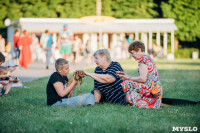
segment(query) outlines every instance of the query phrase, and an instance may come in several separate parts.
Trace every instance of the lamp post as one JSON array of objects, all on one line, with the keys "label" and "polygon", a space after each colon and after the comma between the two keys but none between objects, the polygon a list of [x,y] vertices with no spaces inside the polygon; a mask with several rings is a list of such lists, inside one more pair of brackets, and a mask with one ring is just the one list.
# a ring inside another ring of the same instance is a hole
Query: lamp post
[{"label": "lamp post", "polygon": [[87,16],[80,18],[80,21],[85,24],[96,25],[98,26],[99,30],[99,44],[101,49],[102,47],[102,42],[103,42],[102,40],[103,32],[100,26],[105,24],[109,24],[113,23],[115,19],[114,17],[106,16],[101,16],[101,0],[96,0],[96,16]]}]

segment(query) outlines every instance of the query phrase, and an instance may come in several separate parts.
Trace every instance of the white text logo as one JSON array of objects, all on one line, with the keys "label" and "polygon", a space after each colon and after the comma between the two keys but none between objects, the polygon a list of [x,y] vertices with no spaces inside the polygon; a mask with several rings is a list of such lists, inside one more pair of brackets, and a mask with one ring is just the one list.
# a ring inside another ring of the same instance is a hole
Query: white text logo
[{"label": "white text logo", "polygon": [[172,131],[197,131],[199,129],[196,127],[172,127]]}]

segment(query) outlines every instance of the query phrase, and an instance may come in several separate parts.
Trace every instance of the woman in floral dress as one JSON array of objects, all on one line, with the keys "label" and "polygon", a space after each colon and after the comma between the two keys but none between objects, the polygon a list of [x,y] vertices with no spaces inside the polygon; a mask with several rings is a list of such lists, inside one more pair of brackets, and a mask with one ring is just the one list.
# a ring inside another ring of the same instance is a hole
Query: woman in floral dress
[{"label": "woman in floral dress", "polygon": [[120,71],[116,72],[123,81],[121,84],[123,88],[123,90],[125,94],[125,100],[130,104],[140,108],[160,108],[162,95],[162,87],[160,82],[157,68],[155,63],[145,52],[145,47],[143,42],[139,41],[135,41],[130,44],[130,45],[128,49],[129,52],[134,59],[138,61],[139,65],[138,72],[138,76],[136,77],[132,77],[123,72],[118,72]]}]

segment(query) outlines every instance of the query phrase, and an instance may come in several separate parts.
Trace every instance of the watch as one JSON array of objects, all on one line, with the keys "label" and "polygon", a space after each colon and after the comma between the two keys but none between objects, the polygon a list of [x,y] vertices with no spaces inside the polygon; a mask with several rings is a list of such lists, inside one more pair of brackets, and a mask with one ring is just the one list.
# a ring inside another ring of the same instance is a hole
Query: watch
[{"label": "watch", "polygon": [[133,78],[130,76],[129,79],[130,80]]}]

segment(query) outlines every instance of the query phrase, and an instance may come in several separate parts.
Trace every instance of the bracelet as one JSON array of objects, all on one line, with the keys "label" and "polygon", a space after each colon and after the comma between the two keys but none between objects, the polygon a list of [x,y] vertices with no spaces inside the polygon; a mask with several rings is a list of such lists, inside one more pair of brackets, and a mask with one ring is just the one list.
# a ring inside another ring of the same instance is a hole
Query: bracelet
[{"label": "bracelet", "polygon": [[130,76],[129,79],[130,80],[133,78]]}]

